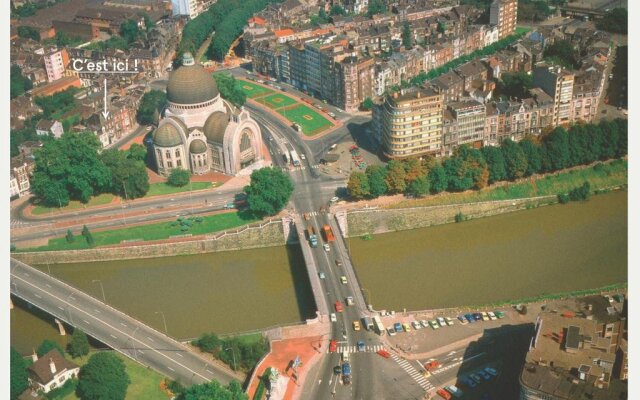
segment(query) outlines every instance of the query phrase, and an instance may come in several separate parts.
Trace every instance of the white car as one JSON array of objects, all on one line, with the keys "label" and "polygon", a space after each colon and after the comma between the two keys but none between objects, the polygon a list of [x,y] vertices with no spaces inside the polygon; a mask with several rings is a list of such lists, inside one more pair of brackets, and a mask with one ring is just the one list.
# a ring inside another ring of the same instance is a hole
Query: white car
[{"label": "white car", "polygon": [[300,156],[300,157],[302,160],[306,160],[306,156],[305,155],[301,153]]},{"label": "white car", "polygon": [[395,336],[396,334],[396,332],[394,328],[393,327],[389,327],[388,329],[387,327],[387,331],[389,335],[390,336]]},{"label": "white car", "polygon": [[330,316],[331,323],[332,322],[337,322],[336,314],[335,313],[331,313]]},{"label": "white car", "polygon": [[326,243],[322,245],[324,246],[323,247],[326,252],[330,252],[330,246]]},{"label": "white car", "polygon": [[342,284],[347,284],[347,280],[346,276],[341,276],[341,278],[340,279]]},{"label": "white car", "polygon": [[454,325],[454,321],[449,317],[445,317],[446,322],[448,326]]},{"label": "white car", "polygon": [[335,196],[331,198],[330,201],[332,203],[334,203],[338,201],[339,199],[339,197]]},{"label": "white car", "polygon": [[495,312],[490,311],[489,310],[488,315],[491,321],[492,320],[496,320],[497,318],[495,314],[493,313]]},{"label": "white car", "polygon": [[325,279],[325,275],[324,272],[319,272],[319,275],[320,279]]},{"label": "white car", "polygon": [[428,328],[429,326],[429,324],[427,320],[424,319],[420,321],[421,325],[425,328]]},{"label": "white car", "polygon": [[447,325],[445,319],[442,317],[437,317],[437,321],[440,326],[443,327]]},{"label": "white car", "polygon": [[422,327],[421,324],[417,321],[412,321],[412,325],[415,330],[419,330],[423,328]]}]

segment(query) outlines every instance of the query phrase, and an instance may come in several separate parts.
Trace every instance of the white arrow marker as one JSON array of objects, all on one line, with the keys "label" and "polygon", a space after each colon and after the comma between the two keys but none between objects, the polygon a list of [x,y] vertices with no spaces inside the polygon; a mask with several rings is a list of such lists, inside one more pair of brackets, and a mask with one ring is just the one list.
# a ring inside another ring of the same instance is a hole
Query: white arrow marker
[{"label": "white arrow marker", "polygon": [[107,108],[107,80],[105,77],[104,82],[104,110],[102,113],[102,114],[105,119],[107,119],[109,115],[109,112]]}]

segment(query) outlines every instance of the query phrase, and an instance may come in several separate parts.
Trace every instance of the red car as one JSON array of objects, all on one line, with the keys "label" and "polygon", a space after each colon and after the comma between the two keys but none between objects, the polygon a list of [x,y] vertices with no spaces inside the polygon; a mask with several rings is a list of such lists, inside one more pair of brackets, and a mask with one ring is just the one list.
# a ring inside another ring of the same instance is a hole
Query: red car
[{"label": "red car", "polygon": [[337,348],[337,341],[335,340],[331,340],[329,346],[329,352],[332,353],[336,352]]},{"label": "red car", "polygon": [[384,350],[381,350],[377,351],[377,354],[385,358],[389,358],[390,357],[390,353]]},{"label": "red car", "polygon": [[336,312],[342,312],[343,310],[343,306],[342,304],[339,300],[335,302],[335,308]]},{"label": "red car", "polygon": [[434,360],[435,361],[431,361],[425,364],[424,366],[426,370],[431,371],[440,367],[440,363],[438,361]]},{"label": "red car", "polygon": [[437,394],[441,397],[446,400],[450,400],[452,397],[450,393],[445,390],[441,388],[437,390]]}]

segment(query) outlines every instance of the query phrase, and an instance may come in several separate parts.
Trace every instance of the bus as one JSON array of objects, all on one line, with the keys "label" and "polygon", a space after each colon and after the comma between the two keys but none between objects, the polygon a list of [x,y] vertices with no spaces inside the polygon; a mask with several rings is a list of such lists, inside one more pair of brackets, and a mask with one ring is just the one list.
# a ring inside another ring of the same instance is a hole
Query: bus
[{"label": "bus", "polygon": [[374,328],[377,334],[380,335],[384,335],[385,331],[386,333],[384,325],[382,324],[380,316],[374,316],[373,318]]},{"label": "bus", "polygon": [[296,167],[301,165],[300,159],[296,151],[294,150],[290,150],[291,163]]}]

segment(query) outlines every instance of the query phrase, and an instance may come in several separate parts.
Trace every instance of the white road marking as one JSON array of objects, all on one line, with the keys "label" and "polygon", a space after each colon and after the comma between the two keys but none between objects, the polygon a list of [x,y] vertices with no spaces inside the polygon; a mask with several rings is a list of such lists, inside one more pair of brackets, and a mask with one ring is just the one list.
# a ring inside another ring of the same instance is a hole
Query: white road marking
[{"label": "white road marking", "polygon": [[112,334],[109,335],[114,339],[117,339],[117,337]]},{"label": "white road marking", "polygon": [[176,355],[181,357],[184,358],[184,356],[182,354],[178,353],[176,353]]},{"label": "white road marking", "polygon": [[23,272],[23,275],[29,277],[30,276],[27,272]]},{"label": "white road marking", "polygon": [[41,299],[43,298],[39,295],[34,293],[34,296],[40,299]]},{"label": "white road marking", "polygon": [[60,306],[57,306],[59,309],[64,311],[64,308]]},{"label": "white road marking", "polygon": [[101,313],[99,310],[95,309],[93,310],[97,313]]},{"label": "white road marking", "polygon": [[83,319],[83,320],[86,324],[90,325],[89,321]]},{"label": "white road marking", "polygon": [[45,283],[45,284],[48,288],[52,288],[51,287],[49,284]]},{"label": "white road marking", "polygon": [[141,350],[136,350],[140,353],[143,354],[145,353]]},{"label": "white road marking", "polygon": [[153,342],[155,341],[150,337],[147,336],[147,340],[148,339]]},{"label": "white road marking", "polygon": [[127,325],[125,323],[121,322],[120,323],[121,325],[125,327],[127,327]]},{"label": "white road marking", "polygon": [[166,367],[173,372],[174,372],[176,371],[172,368],[168,366]]}]

